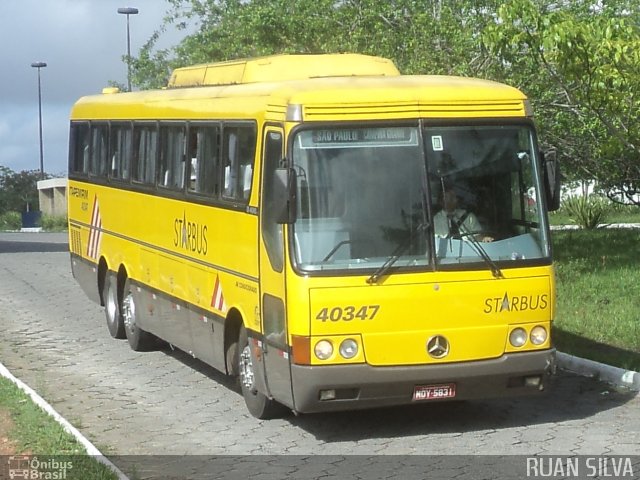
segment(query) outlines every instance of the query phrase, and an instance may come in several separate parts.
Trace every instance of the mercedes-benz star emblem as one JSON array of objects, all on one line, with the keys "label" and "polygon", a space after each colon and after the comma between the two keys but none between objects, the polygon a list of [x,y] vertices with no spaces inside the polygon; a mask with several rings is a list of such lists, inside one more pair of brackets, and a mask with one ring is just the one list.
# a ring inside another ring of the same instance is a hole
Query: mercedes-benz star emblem
[{"label": "mercedes-benz star emblem", "polygon": [[443,336],[439,335],[435,335],[428,340],[427,345],[427,352],[432,358],[439,359],[443,358],[448,355],[450,346],[448,340]]}]

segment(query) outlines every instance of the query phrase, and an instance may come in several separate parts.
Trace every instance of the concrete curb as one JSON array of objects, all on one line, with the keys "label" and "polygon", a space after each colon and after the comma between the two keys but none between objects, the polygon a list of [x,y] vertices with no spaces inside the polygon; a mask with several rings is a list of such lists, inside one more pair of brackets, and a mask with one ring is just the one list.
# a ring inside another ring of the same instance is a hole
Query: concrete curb
[{"label": "concrete curb", "polygon": [[85,437],[36,392],[30,387],[12,374],[1,362],[0,364],[0,375],[9,380],[26,393],[31,399],[36,404],[52,417],[86,449],[88,455],[95,457],[96,460],[106,466],[118,476],[119,480],[131,480],[106,457]]},{"label": "concrete curb", "polygon": [[611,366],[590,360],[577,357],[561,352],[556,352],[557,367],[584,376],[593,377],[608,383],[614,386],[627,388],[633,391],[640,392],[640,373],[633,371]]},{"label": "concrete curb", "polygon": [[[609,229],[640,229],[640,223],[613,223],[611,224],[601,224],[596,228],[600,229],[604,228]],[[568,224],[566,225],[552,225],[550,230],[578,230],[582,228],[579,225],[573,224]]]}]

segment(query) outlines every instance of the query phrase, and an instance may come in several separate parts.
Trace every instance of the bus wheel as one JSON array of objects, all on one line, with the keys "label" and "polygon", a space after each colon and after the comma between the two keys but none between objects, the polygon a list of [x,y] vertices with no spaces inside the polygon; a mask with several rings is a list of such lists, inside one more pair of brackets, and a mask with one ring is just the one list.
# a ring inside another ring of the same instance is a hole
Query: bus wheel
[{"label": "bus wheel", "polygon": [[240,328],[237,352],[237,362],[238,376],[241,390],[248,410],[255,417],[261,419],[267,419],[284,415],[285,407],[258,391],[255,386],[255,374],[247,332],[244,326]]},{"label": "bus wheel", "polygon": [[124,323],[118,298],[115,278],[107,272],[105,276],[103,291],[103,298],[105,309],[105,315],[109,332],[112,337],[118,339],[124,339],[126,336]]},{"label": "bus wheel", "polygon": [[135,351],[146,351],[151,349],[156,341],[153,335],[143,330],[138,326],[137,321],[136,307],[134,298],[129,279],[127,278],[124,285],[122,307],[122,315],[124,322],[126,337],[131,348]]}]

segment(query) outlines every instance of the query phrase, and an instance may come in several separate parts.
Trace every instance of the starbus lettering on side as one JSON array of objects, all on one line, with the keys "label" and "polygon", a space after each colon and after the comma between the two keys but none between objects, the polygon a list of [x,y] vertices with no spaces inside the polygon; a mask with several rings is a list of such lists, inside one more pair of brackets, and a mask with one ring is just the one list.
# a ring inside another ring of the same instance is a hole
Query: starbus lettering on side
[{"label": "starbus lettering on side", "polygon": [[187,220],[185,211],[182,218],[174,218],[174,246],[188,251],[193,253],[197,253],[206,256],[208,248],[207,233],[208,229],[207,225]]}]

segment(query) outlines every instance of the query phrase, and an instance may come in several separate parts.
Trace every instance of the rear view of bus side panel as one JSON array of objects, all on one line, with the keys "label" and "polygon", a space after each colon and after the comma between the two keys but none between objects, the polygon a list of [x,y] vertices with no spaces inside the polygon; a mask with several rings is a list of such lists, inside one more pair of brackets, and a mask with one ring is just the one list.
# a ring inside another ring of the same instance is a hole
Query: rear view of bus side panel
[{"label": "rear view of bus side panel", "polygon": [[90,198],[91,186],[81,182],[70,180],[68,190],[69,245],[71,257],[71,267],[73,275],[89,298],[97,303],[101,303],[100,290],[97,284],[97,261],[94,252],[101,239],[98,230],[92,227],[92,223],[98,220],[92,220],[93,204]]}]

